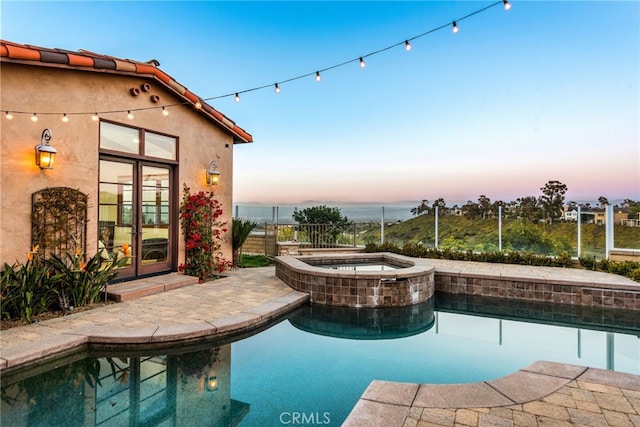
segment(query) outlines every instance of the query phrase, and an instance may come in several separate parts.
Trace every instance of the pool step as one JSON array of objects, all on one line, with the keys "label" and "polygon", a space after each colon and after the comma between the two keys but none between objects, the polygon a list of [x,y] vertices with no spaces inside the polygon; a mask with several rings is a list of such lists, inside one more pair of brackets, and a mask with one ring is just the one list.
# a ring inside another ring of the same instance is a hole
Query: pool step
[{"label": "pool step", "polygon": [[198,284],[198,278],[174,272],[162,275],[144,278],[115,284],[107,285],[107,298],[117,302],[123,302],[149,295],[156,294],[183,287]]}]

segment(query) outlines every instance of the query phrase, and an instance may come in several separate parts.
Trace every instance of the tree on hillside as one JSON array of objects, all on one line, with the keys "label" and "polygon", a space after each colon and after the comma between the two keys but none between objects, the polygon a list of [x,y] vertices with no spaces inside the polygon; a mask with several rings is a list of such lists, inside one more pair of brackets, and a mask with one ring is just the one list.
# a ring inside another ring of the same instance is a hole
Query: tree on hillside
[{"label": "tree on hillside", "polygon": [[604,206],[609,205],[609,202],[607,198],[603,196],[600,196],[598,199],[598,201],[600,205],[600,207],[606,207]]},{"label": "tree on hillside", "polygon": [[412,215],[416,216],[430,213],[429,200],[424,199],[418,207],[414,208],[411,209],[411,211]]},{"label": "tree on hillside", "polygon": [[461,207],[462,212],[463,216],[467,217],[469,219],[474,219],[482,216],[482,215],[479,204],[471,201],[467,201],[467,203]]},{"label": "tree on hillside", "polygon": [[567,190],[567,186],[559,181],[555,180],[550,180],[540,189],[543,193],[540,199],[540,204],[544,212],[546,219],[552,222],[561,217],[563,212],[564,196]]},{"label": "tree on hillside", "polygon": [[485,195],[480,195],[478,199],[478,204],[481,216],[484,218],[491,216],[492,211],[492,207],[490,199]]},{"label": "tree on hillside", "polygon": [[447,211],[445,199],[441,198],[438,198],[438,199],[434,201],[432,205],[432,209],[435,215],[435,210],[437,206],[438,209],[438,215],[441,216],[446,214],[446,209]]},{"label": "tree on hillside", "polygon": [[527,197],[517,198],[517,206],[516,208],[517,216],[524,219],[535,223],[542,218],[543,213],[540,207],[538,198],[534,196],[525,196]]},{"label": "tree on hillside", "polygon": [[343,216],[339,208],[333,207],[328,207],[323,205],[306,208],[300,211],[296,210],[292,216],[294,220],[300,224],[309,225],[319,225],[322,227],[307,227],[310,241],[314,247],[320,247],[326,245],[332,245],[336,243],[338,235],[346,229],[351,223],[346,216]]},{"label": "tree on hillside", "polygon": [[503,213],[504,215],[504,207],[506,206],[505,202],[498,200],[499,201],[494,201],[491,205],[491,211],[493,216],[498,217],[500,207],[502,207],[503,209]]},{"label": "tree on hillside", "polygon": [[639,218],[640,212],[640,201],[634,201],[630,199],[625,199],[622,204],[622,207],[630,209],[630,214],[631,218]]}]

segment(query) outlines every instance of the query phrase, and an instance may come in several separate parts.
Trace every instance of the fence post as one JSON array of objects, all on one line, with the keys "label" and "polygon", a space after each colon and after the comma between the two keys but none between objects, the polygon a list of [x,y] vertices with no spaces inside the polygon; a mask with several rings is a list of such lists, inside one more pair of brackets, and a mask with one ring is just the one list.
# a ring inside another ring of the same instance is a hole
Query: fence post
[{"label": "fence post", "polygon": [[498,207],[498,223],[499,243],[499,252],[502,252],[502,207],[500,204]]},{"label": "fence post", "polygon": [[613,205],[606,205],[605,210],[606,214],[605,219],[605,244],[606,242],[605,251],[605,258],[608,259],[610,258],[610,252],[614,247],[614,222]]},{"label": "fence post", "polygon": [[439,233],[438,222],[438,214],[439,210],[437,205],[435,208],[434,215],[435,213],[435,248],[438,248]]},{"label": "fence post", "polygon": [[385,219],[384,212],[384,207],[383,205],[381,212],[381,236],[380,243],[383,244],[384,242],[384,223]]},{"label": "fence post", "polygon": [[581,256],[581,208],[579,205],[577,208],[577,257],[580,258]]},{"label": "fence post", "polygon": [[356,245],[356,234],[357,236],[356,224],[354,221],[352,224],[352,228],[353,234],[352,232],[353,237],[352,238],[353,246],[355,249]]}]

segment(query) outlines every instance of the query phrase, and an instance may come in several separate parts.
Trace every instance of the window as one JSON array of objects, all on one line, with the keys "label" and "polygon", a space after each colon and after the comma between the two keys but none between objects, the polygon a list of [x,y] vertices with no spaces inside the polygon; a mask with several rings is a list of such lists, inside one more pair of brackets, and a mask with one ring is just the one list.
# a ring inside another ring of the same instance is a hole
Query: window
[{"label": "window", "polygon": [[139,129],[122,126],[106,122],[100,122],[100,148],[106,150],[138,155],[152,158],[177,161],[177,138],[147,131],[143,129]]}]

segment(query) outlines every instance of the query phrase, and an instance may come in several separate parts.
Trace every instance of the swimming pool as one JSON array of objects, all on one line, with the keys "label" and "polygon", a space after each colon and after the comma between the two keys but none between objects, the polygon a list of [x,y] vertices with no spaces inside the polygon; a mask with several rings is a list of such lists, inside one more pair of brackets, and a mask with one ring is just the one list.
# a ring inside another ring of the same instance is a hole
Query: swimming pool
[{"label": "swimming pool", "polygon": [[260,332],[237,340],[180,346],[162,352],[97,349],[50,364],[44,374],[38,374],[39,367],[2,376],[1,424],[38,426],[63,425],[215,425],[268,426],[293,424],[294,419],[308,424],[341,425],[371,380],[435,383],[456,383],[488,380],[509,374],[539,359],[611,369],[640,374],[640,329],[634,316],[612,311],[615,327],[602,320],[602,312],[575,308],[568,312],[549,305],[492,304],[491,300],[437,295],[438,299],[407,307],[349,310],[342,308],[313,305],[305,306]]}]

